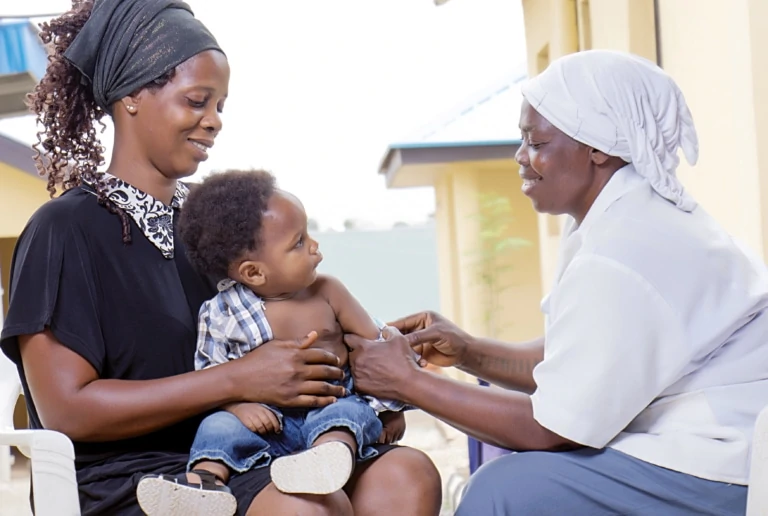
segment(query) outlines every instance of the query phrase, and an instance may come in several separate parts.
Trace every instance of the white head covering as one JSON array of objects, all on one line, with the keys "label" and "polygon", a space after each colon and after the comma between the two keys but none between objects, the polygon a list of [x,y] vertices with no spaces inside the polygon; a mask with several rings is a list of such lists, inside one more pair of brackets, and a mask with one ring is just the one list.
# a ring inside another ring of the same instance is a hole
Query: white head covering
[{"label": "white head covering", "polygon": [[680,90],[671,77],[652,62],[634,55],[614,51],[592,50],[568,55],[552,62],[548,68],[523,86],[522,94],[535,110],[556,127],[572,138],[588,146],[633,164],[636,171],[649,180],[654,190],[684,211],[692,211],[697,204],[686,192],[676,176],[676,169],[679,163],[677,149],[681,147],[688,163],[694,166],[698,157],[698,140],[691,114]]}]

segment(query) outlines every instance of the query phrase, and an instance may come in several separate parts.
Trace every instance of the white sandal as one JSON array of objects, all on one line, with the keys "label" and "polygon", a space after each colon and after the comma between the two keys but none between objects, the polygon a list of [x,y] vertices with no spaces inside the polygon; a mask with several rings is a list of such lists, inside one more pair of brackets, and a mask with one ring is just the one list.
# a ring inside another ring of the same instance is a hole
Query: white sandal
[{"label": "white sandal", "polygon": [[278,458],[273,461],[271,467],[271,478],[278,490],[284,493],[326,495],[342,489],[349,479],[352,473],[354,465],[354,452],[346,443],[339,441],[330,441],[298,453]]},{"label": "white sandal", "polygon": [[163,475],[145,475],[140,481],[137,487],[136,493],[139,505],[147,516],[233,516],[237,509],[237,502],[228,487],[216,483],[217,477],[208,471],[194,470],[190,472],[196,474],[202,479],[199,484],[188,481],[185,474],[177,476]]}]

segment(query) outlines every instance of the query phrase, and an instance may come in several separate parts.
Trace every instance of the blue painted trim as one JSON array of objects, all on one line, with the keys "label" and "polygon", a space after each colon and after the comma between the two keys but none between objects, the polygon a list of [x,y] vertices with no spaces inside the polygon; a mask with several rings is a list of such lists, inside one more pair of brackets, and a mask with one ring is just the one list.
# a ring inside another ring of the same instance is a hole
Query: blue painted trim
[{"label": "blue painted trim", "polygon": [[34,28],[29,21],[20,21],[18,22],[6,22],[0,23],[0,75],[5,74],[31,73],[37,80],[44,75],[47,65],[47,53]]}]

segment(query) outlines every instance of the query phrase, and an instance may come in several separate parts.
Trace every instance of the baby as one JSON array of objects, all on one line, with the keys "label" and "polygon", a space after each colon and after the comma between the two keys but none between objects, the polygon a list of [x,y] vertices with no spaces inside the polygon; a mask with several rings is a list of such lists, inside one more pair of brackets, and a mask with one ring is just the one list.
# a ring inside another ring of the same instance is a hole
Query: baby
[{"label": "baby", "polygon": [[344,385],[349,395],[321,409],[286,409],[254,403],[234,403],[202,420],[190,453],[189,470],[210,478],[211,474],[226,484],[231,474],[271,465],[271,480],[280,491],[288,493],[327,494],[341,489],[348,482],[356,459],[365,459],[377,454],[371,444],[399,440],[406,429],[402,403],[364,398],[354,394],[348,367],[348,351],[343,342],[344,333],[352,333],[371,339],[380,338],[380,328],[338,279],[316,273],[322,257],[317,244],[307,233],[307,216],[299,199],[276,187],[273,175],[263,171],[231,171],[211,176],[191,192],[182,211],[179,229],[194,268],[219,280],[219,293],[201,307],[195,367],[200,370],[236,359],[272,339],[295,340],[316,331],[318,336],[313,346],[323,348],[338,356],[345,373]]}]

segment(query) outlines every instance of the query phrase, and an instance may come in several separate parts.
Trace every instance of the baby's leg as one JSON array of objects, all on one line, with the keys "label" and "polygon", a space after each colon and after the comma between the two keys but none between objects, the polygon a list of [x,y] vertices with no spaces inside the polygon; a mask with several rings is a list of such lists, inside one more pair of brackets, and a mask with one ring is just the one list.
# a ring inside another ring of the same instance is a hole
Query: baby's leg
[{"label": "baby's leg", "polygon": [[223,483],[227,483],[232,473],[240,473],[268,464],[271,458],[267,451],[271,448],[269,436],[262,436],[252,431],[241,422],[235,415],[225,411],[219,411],[205,418],[198,429],[191,451],[188,468],[191,476],[197,471],[207,472],[212,474]]},{"label": "baby's leg", "polygon": [[382,431],[382,425],[373,409],[363,400],[356,396],[350,396],[321,409],[309,411],[303,426],[303,432],[306,451],[277,459],[273,462],[271,471],[272,479],[278,489],[285,493],[329,494],[342,488],[347,482],[353,470],[356,457],[374,453],[367,446],[376,442]]},{"label": "baby's leg", "polygon": [[341,441],[351,446],[356,457],[361,457],[365,458],[367,446],[376,443],[383,429],[382,423],[368,403],[359,396],[353,394],[321,409],[313,410],[308,413],[303,429],[305,442],[308,447],[319,445],[332,440]]},{"label": "baby's leg", "polygon": [[349,430],[338,428],[340,429],[333,429],[321,434],[312,442],[310,447],[316,447],[331,442],[340,442],[346,445],[350,452],[354,461],[357,455],[357,442],[354,434]]},{"label": "baby's leg", "polygon": [[[208,416],[200,425],[192,447],[186,476],[146,475],[140,481],[137,487],[137,499],[144,513],[150,516],[186,516],[192,514],[204,514],[214,516],[231,516],[237,510],[237,501],[225,485],[233,471],[242,472],[269,462],[268,450],[272,451],[269,442],[249,429],[232,413],[221,411]],[[297,428],[296,435],[301,435]]]}]

